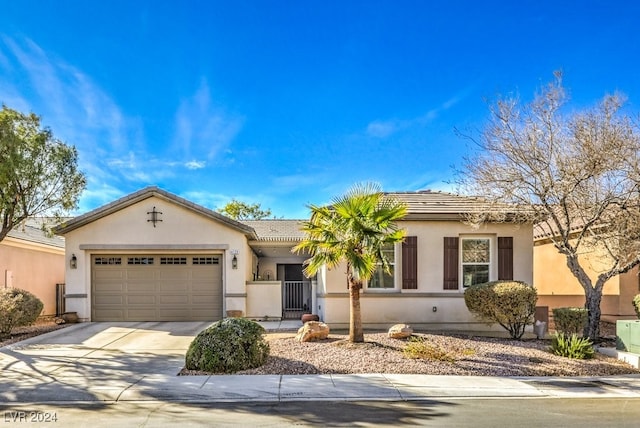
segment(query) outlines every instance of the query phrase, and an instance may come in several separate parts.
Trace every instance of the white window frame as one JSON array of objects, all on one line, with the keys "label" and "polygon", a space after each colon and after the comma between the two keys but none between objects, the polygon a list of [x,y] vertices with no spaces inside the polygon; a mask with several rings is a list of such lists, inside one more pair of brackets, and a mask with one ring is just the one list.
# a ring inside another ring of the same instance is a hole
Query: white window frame
[{"label": "white window frame", "polygon": [[[462,286],[460,291],[463,291],[470,286],[465,282],[464,271],[464,267],[467,265],[487,265],[489,269],[488,281],[494,281],[496,277],[497,255],[497,248],[496,237],[492,235],[459,235],[460,242],[459,249],[459,271],[460,283]],[[489,244],[489,263],[477,263],[464,262],[464,240],[488,240]]]},{"label": "white window frame", "polygon": [[[400,254],[401,256],[401,244],[395,243],[397,244],[393,244],[393,260],[390,261],[390,265],[392,270],[393,286],[384,288],[372,287],[369,286],[370,280],[365,284],[365,290],[368,292],[378,293],[393,292],[398,291],[401,280],[399,279],[400,271],[401,270],[396,267],[401,266]],[[382,264],[378,262],[377,272],[382,268]]]}]

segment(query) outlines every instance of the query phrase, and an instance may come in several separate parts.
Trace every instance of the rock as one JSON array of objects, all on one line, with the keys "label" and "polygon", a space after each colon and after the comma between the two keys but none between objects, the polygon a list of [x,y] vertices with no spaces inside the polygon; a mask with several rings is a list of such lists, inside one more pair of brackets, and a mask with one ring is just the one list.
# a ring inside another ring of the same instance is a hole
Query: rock
[{"label": "rock", "polygon": [[396,339],[401,339],[410,337],[413,333],[413,328],[406,324],[396,324],[391,327],[388,331],[388,337]]},{"label": "rock", "polygon": [[330,330],[328,325],[324,323],[317,321],[309,321],[304,324],[298,331],[295,339],[301,342],[306,342],[325,339],[328,337]]},{"label": "rock", "polygon": [[303,314],[301,317],[301,321],[303,324],[310,321],[319,321],[319,317],[317,314],[313,314],[307,313],[308,314]]}]

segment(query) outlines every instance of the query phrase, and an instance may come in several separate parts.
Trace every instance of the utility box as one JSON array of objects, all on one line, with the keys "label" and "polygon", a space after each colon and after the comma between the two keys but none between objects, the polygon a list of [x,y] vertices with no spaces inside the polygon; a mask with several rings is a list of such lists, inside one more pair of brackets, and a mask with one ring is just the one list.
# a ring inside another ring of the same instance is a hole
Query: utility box
[{"label": "utility box", "polygon": [[616,332],[617,336],[616,343],[616,349],[633,353],[640,354],[640,320],[618,320],[616,324]]}]

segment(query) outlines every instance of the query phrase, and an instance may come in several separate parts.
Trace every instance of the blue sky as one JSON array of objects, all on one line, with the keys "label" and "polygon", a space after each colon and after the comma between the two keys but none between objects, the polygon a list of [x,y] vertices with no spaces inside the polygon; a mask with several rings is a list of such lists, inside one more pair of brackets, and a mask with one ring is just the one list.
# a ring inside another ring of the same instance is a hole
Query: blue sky
[{"label": "blue sky", "polygon": [[155,185],[215,210],[233,198],[270,208],[277,217],[304,218],[309,214],[305,204],[323,204],[360,181],[378,181],[388,191],[431,189],[454,190],[448,183],[468,150],[468,142],[455,135],[454,129],[480,130],[488,116],[488,101],[500,94],[518,93],[528,100],[539,86],[551,80],[555,69],[563,69],[573,109],[592,105],[605,94],[618,90],[629,96],[629,109],[636,111],[640,98],[639,60],[640,56],[640,8],[635,1],[374,1],[213,1],[48,1],[28,2],[0,0],[0,101],[16,110],[36,112],[57,137],[77,147],[88,184],[78,210],[79,214],[149,185]]}]

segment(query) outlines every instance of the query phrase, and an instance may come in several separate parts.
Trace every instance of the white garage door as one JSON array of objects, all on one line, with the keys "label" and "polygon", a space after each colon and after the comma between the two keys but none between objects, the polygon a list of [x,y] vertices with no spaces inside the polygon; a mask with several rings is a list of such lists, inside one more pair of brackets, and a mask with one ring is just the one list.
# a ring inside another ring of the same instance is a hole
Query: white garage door
[{"label": "white garage door", "polygon": [[222,318],[222,281],[221,256],[217,255],[101,255],[92,257],[92,321],[215,321]]}]

